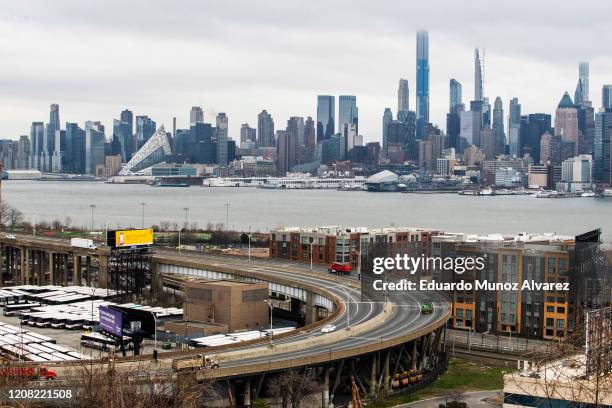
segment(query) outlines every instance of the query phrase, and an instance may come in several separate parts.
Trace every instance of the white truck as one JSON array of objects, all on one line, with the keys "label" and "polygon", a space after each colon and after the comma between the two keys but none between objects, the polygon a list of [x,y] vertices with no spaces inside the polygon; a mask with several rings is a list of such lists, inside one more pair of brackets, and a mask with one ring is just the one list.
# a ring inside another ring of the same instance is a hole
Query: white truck
[{"label": "white truck", "polygon": [[77,238],[71,238],[71,246],[74,247],[90,249],[97,249],[97,247],[91,239]]}]

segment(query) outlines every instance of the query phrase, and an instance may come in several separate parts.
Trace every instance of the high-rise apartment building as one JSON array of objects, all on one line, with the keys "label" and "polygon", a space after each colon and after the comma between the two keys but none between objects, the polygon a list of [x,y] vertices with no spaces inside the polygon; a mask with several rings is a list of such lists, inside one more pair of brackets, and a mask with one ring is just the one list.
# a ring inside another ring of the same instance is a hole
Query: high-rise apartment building
[{"label": "high-rise apartment building", "polygon": [[[580,97],[582,102],[590,101],[589,96],[589,62],[579,62],[579,78],[581,93]],[[575,103],[578,104],[578,102]]]},{"label": "high-rise apartment building", "polygon": [[382,123],[383,130],[382,133],[383,148],[381,149],[383,150],[383,154],[386,158],[388,151],[388,129],[389,125],[393,120],[393,116],[392,112],[390,108],[385,108],[385,110],[383,114]]},{"label": "high-rise apartment building", "polygon": [[271,115],[266,110],[262,110],[258,115],[258,126],[257,130],[258,138],[258,145],[261,147],[275,147],[274,122]]},{"label": "high-rise apartment building", "polygon": [[462,99],[462,85],[457,80],[451,79],[449,83],[449,112],[457,112],[463,104]]},{"label": "high-rise apartment building", "polygon": [[519,99],[515,97],[511,99],[509,106],[508,131],[508,140],[509,152],[510,156],[517,157],[522,157],[521,152],[520,137],[521,115],[521,106],[518,100]]},{"label": "high-rise apartment building", "polygon": [[399,79],[398,96],[398,103],[397,108],[398,112],[405,111],[409,111],[409,84],[407,79]]},{"label": "high-rise apartment building", "polygon": [[222,166],[226,166],[228,163],[228,118],[226,114],[222,112],[219,112],[216,118],[216,127],[217,155],[217,163]]},{"label": "high-rise apartment building", "polygon": [[429,72],[430,68],[429,63],[429,46],[428,31],[422,30],[417,32],[417,44],[416,67],[416,79],[417,105],[416,109],[417,125],[417,137],[420,138],[422,129],[424,124],[429,122]]}]

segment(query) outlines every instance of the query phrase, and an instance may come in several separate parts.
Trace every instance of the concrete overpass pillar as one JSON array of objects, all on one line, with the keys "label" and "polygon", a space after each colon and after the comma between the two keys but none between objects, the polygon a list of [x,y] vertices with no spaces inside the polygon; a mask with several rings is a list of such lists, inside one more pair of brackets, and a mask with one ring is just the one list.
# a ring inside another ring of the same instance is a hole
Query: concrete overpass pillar
[{"label": "concrete overpass pillar", "polygon": [[162,293],[163,289],[163,286],[161,277],[159,271],[159,265],[158,263],[153,261],[151,265],[151,288],[154,295],[156,296]]},{"label": "concrete overpass pillar", "polygon": [[246,379],[244,385],[244,406],[246,407],[250,407],[251,405],[251,381],[250,379]]},{"label": "concrete overpass pillar", "polygon": [[62,270],[60,282],[63,285],[67,285],[68,281],[68,265],[69,255],[64,253],[63,258]]},{"label": "concrete overpass pillar", "polygon": [[80,286],[81,284],[81,258],[79,254],[77,253],[73,253],[72,257],[73,265],[73,271],[72,284],[75,285]]},{"label": "concrete overpass pillar", "polygon": [[87,277],[86,282],[87,286],[91,286],[92,282],[91,281],[91,258],[88,254],[86,257],[86,273]]},{"label": "concrete overpass pillar", "polygon": [[52,252],[47,252],[49,263],[48,268],[49,266],[48,272],[49,270],[49,283],[51,284],[55,284],[54,276],[55,274],[55,254]]},{"label": "concrete overpass pillar", "polygon": [[413,339],[413,344],[411,358],[411,370],[416,370],[417,366],[417,339],[415,339],[414,341]]},{"label": "concrete overpass pillar", "polygon": [[329,404],[329,390],[330,386],[329,379],[329,368],[325,367],[323,368],[324,374],[323,394],[322,399],[322,408],[328,408]]},{"label": "concrete overpass pillar", "polygon": [[315,295],[308,291],[307,295],[307,299],[305,307],[305,324],[310,324],[315,322],[316,321],[316,317],[314,312],[315,308],[314,307],[314,296]]},{"label": "concrete overpass pillar", "polygon": [[[108,256],[99,256],[98,259],[98,287],[103,288],[108,288]],[[89,271],[88,274],[89,277]]]},{"label": "concrete overpass pillar", "polygon": [[377,393],[377,354],[373,354],[372,357],[371,368],[370,389],[370,395],[371,397],[375,397]]},{"label": "concrete overpass pillar", "polygon": [[387,349],[385,356],[385,358],[383,368],[383,389],[385,393],[387,396],[390,390],[390,357],[391,349]]},{"label": "concrete overpass pillar", "polygon": [[26,277],[28,273],[29,265],[28,259],[29,255],[28,251],[25,247],[21,247],[20,250],[20,264],[21,262],[20,269],[19,283],[22,285],[26,284]]}]

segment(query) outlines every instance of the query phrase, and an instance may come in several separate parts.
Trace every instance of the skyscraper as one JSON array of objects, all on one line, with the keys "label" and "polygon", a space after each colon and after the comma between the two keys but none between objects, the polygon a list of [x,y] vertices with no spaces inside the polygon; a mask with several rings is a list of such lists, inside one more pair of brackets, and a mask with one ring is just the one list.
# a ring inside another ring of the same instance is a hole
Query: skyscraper
[{"label": "skyscraper", "polygon": [[86,132],[75,123],[70,123],[66,122],[66,146],[67,172],[77,174],[86,174]]},{"label": "skyscraper", "polygon": [[503,153],[506,142],[505,137],[504,125],[504,121],[503,104],[501,98],[497,96],[494,103],[492,129],[493,127],[493,135],[496,145],[496,152]]},{"label": "skyscraper", "polygon": [[[341,132],[344,128],[345,124],[354,125],[358,130],[358,109],[356,103],[356,96],[348,95],[339,95],[339,129]],[[301,145],[302,141],[298,139],[298,140]]]},{"label": "skyscraper", "polygon": [[478,48],[475,48],[475,60],[474,83],[474,100],[479,101],[483,100],[484,94],[483,88],[482,65],[482,61],[481,61]]},{"label": "skyscraper", "polygon": [[610,183],[612,180],[612,163],[611,159],[612,149],[612,111],[602,111],[595,114],[594,144],[593,153],[594,175],[596,182]]},{"label": "skyscraper", "polygon": [[331,138],[335,132],[335,97],[330,95],[319,95],[317,98],[317,141],[319,141]]},{"label": "skyscraper", "polygon": [[258,115],[258,126],[257,130],[258,138],[258,143],[260,147],[274,147],[275,145],[274,126],[274,122],[271,115],[265,110],[262,110]]},{"label": "skyscraper", "polygon": [[204,115],[203,110],[201,107],[197,106],[193,106],[191,109],[190,114],[190,126],[195,124],[196,123],[203,123],[204,121]]},{"label": "skyscraper", "polygon": [[389,124],[393,121],[393,117],[392,112],[390,108],[385,108],[382,121],[383,130],[382,134],[383,144],[383,154],[386,158],[387,157],[388,149],[388,138]]},{"label": "skyscraper", "polygon": [[520,136],[521,114],[521,106],[518,100],[519,99],[515,97],[511,99],[509,106],[508,134],[508,139],[509,153],[511,156],[520,157],[521,148],[520,143]]},{"label": "skyscraper", "polygon": [[287,131],[281,130],[276,131],[277,139],[277,168],[279,176],[283,176],[290,171],[291,167],[295,165],[295,155],[296,149],[294,136]]},{"label": "skyscraper", "polygon": [[252,128],[247,123],[241,125],[240,136],[240,141],[241,145],[247,142],[248,141],[252,142],[256,142],[257,138],[256,137],[256,129]]},{"label": "skyscraper", "polygon": [[398,96],[398,109],[397,107],[398,112],[403,111],[409,111],[409,84],[407,79],[399,79]]},{"label": "skyscraper", "polygon": [[216,118],[216,129],[217,151],[217,163],[222,166],[228,165],[228,118],[226,114],[222,112],[219,112]]},{"label": "skyscraper", "polygon": [[123,162],[126,163],[130,160],[133,153],[132,147],[132,135],[130,131],[130,123],[115,119],[113,122],[113,138],[115,138],[119,141],[120,147],[120,152]]},{"label": "skyscraper", "polygon": [[423,124],[429,122],[429,48],[428,31],[422,30],[417,32],[416,78],[417,78],[416,90],[417,94],[417,106],[416,110],[417,124],[417,133],[420,126],[422,128]]},{"label": "skyscraper", "polygon": [[104,126],[98,121],[85,121],[85,172],[88,174],[99,175],[98,169],[105,166],[105,141]]},{"label": "skyscraper", "polygon": [[576,106],[578,106],[582,105],[583,101],[583,89],[581,79],[579,79],[574,93],[574,102]]},{"label": "skyscraper", "polygon": [[575,142],[578,146],[578,135],[579,131],[578,126],[578,120],[577,109],[568,93],[565,92],[558,105],[555,116],[555,134],[563,136],[563,140]]},{"label": "skyscraper", "polygon": [[602,109],[607,110],[612,110],[612,85],[603,85],[602,90]]},{"label": "skyscraper", "polygon": [[305,145],[308,151],[308,155],[309,155],[308,159],[311,160],[314,154],[315,149],[316,145],[316,129],[315,124],[313,119],[309,116],[305,121],[304,132]]},{"label": "skyscraper", "polygon": [[135,151],[144,145],[148,140],[156,131],[156,122],[144,114],[143,116],[136,116],[136,137],[137,145]]},{"label": "skyscraper", "polygon": [[579,79],[582,91],[581,98],[581,102],[589,101],[589,62],[579,62]]},{"label": "skyscraper", "polygon": [[31,163],[29,167],[36,169],[41,169],[41,158],[44,149],[43,144],[45,138],[44,136],[45,130],[43,122],[32,122],[30,132],[31,151],[30,158]]},{"label": "skyscraper", "polygon": [[449,112],[456,112],[459,106],[463,104],[462,101],[462,85],[456,79],[451,79],[449,85]]},{"label": "skyscraper", "polygon": [[120,117],[120,121],[128,124],[129,130],[130,140],[127,147],[129,147],[130,155],[134,153],[137,149],[137,143],[136,138],[134,132],[134,124],[133,115],[132,111],[126,109],[121,112]]}]

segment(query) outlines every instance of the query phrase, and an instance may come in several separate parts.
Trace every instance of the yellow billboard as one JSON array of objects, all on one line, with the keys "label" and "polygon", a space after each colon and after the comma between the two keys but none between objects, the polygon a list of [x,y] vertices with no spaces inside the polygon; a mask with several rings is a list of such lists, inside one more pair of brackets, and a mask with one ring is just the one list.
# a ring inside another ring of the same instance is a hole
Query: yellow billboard
[{"label": "yellow billboard", "polygon": [[153,229],[137,229],[135,230],[118,230],[114,231],[114,247],[119,248],[126,247],[145,246],[149,246],[153,244]]}]

